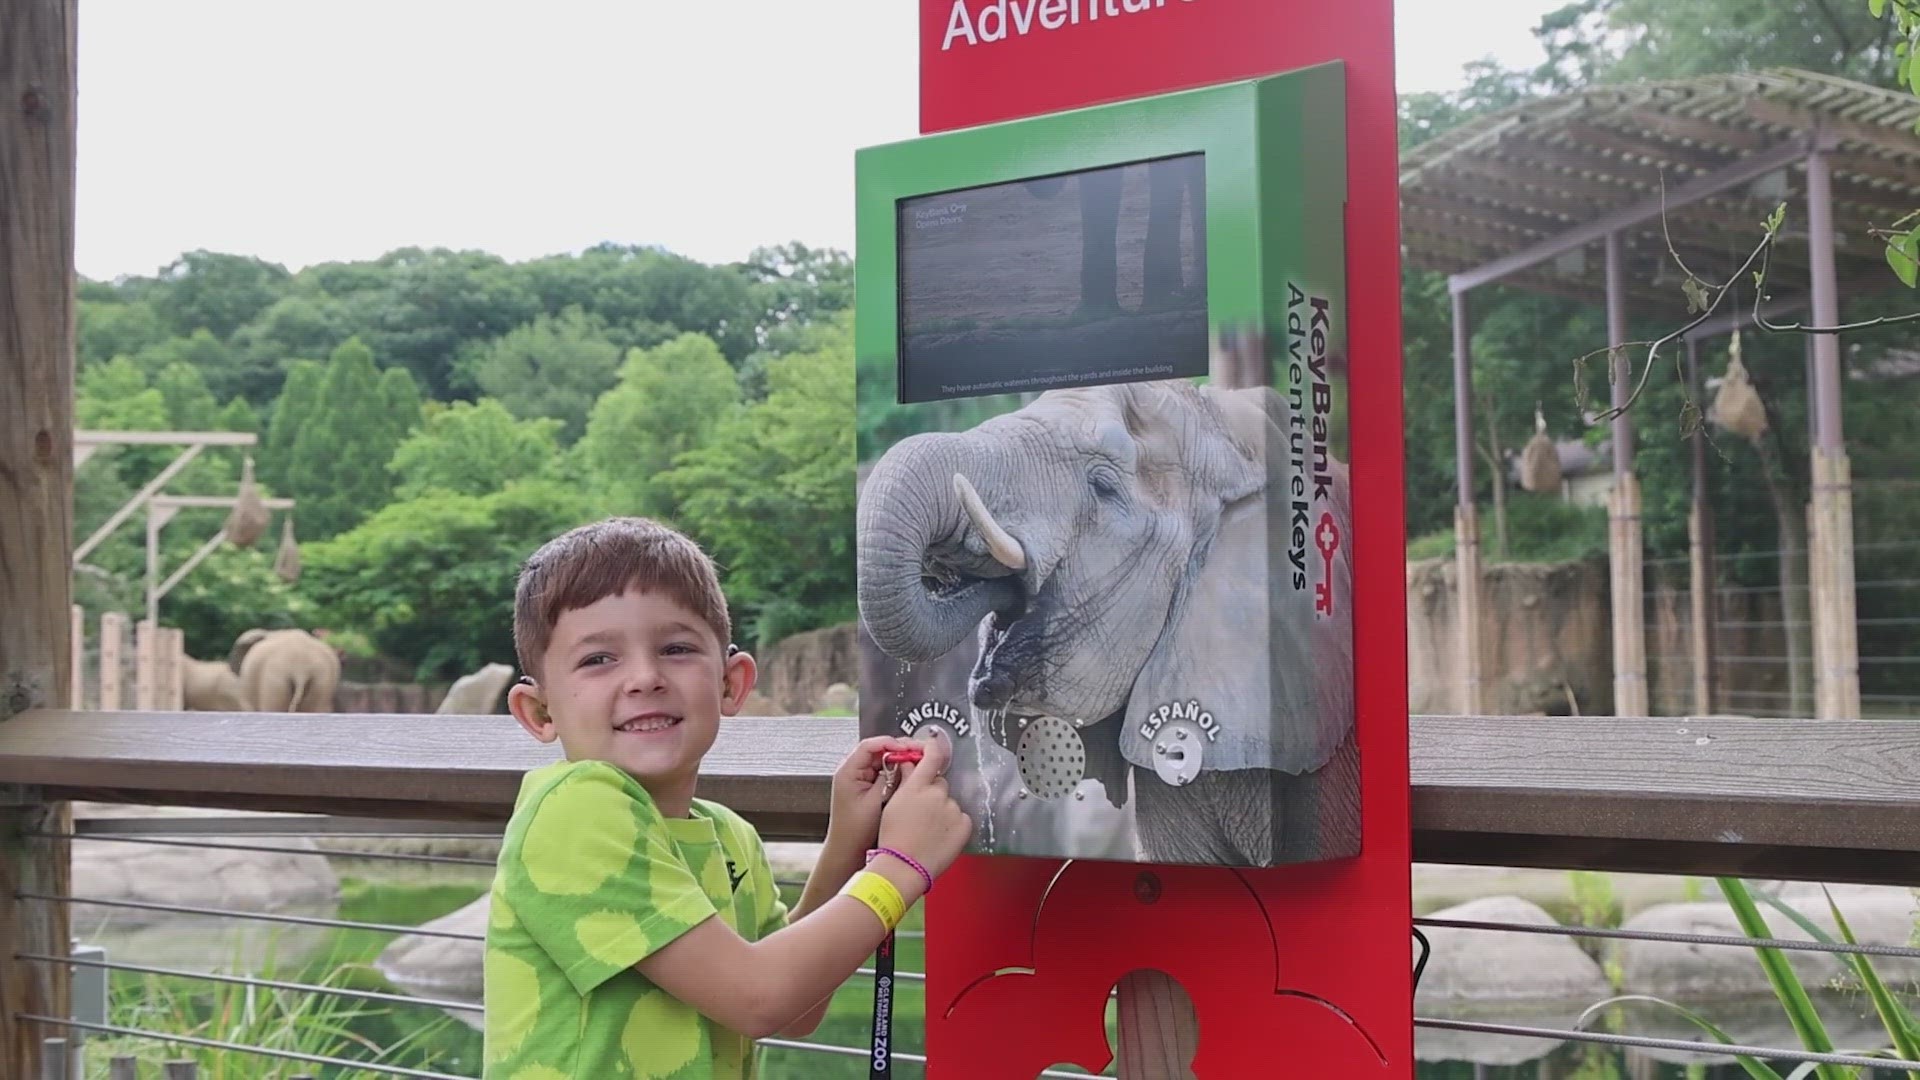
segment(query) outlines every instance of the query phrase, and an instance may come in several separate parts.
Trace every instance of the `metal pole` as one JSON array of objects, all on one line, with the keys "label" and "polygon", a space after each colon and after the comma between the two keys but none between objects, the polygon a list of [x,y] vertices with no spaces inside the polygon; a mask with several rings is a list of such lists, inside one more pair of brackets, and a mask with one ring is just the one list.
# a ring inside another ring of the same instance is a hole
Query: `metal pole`
[{"label": "metal pole", "polygon": [[[1812,310],[1815,326],[1826,327],[1838,325],[1839,317],[1834,254],[1830,167],[1825,151],[1817,149],[1807,156],[1807,189]],[[1816,445],[1829,452],[1838,451],[1842,445],[1839,368],[1839,341],[1835,334],[1812,334],[1816,374],[1813,387],[1816,422]]]},{"label": "metal pole", "polygon": [[[1713,693],[1714,643],[1717,605],[1714,601],[1714,531],[1707,487],[1707,462],[1704,420],[1701,416],[1691,437],[1692,463],[1692,504],[1690,516],[1690,547],[1693,683],[1693,706],[1696,713],[1707,716],[1713,711]],[[1686,339],[1687,380],[1689,392],[1697,402],[1702,398],[1703,389],[1699,374],[1697,338]]]},{"label": "metal pole", "polygon": [[1458,490],[1458,505],[1469,510],[1473,505],[1473,469],[1472,446],[1473,416],[1469,310],[1465,292],[1454,292],[1452,296],[1452,315],[1456,441],[1456,478]]},{"label": "metal pole", "polygon": [[[1622,346],[1627,341],[1627,324],[1625,308],[1624,262],[1619,233],[1609,233],[1605,241],[1605,279],[1607,324],[1609,345],[1618,351],[1610,353],[1611,405],[1617,409],[1624,406],[1630,391],[1631,364]],[[1633,447],[1633,427],[1628,414],[1623,412],[1613,419],[1611,427],[1613,446],[1613,470],[1617,481],[1630,473]]]}]

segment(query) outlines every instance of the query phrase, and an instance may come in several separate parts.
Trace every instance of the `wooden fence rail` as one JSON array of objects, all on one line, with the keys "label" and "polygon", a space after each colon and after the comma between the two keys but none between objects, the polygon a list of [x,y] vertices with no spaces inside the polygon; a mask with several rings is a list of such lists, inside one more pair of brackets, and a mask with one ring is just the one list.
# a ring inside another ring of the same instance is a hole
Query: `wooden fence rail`
[{"label": "wooden fence rail", "polygon": [[[1660,718],[1416,717],[1411,724],[1413,857],[1422,862],[1787,878],[1920,885],[1920,725],[1903,722]],[[298,715],[34,710],[0,726],[0,784],[32,785],[48,798],[448,821],[504,821],[524,770],[555,760],[557,750],[529,740],[509,717],[363,714]],[[738,808],[770,838],[817,839],[825,833],[830,772],[858,739],[854,719],[786,717],[727,719],[706,763],[700,793]]]}]

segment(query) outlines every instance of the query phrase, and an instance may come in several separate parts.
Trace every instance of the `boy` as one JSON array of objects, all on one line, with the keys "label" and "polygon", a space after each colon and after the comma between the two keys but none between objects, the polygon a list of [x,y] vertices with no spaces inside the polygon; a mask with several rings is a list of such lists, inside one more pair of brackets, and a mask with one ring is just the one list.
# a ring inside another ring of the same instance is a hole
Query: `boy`
[{"label": "boy", "polygon": [[[570,531],[544,545],[524,566],[515,594],[515,647],[526,678],[509,691],[509,710],[536,740],[560,741],[566,760],[530,771],[523,781],[498,860],[485,950],[485,1076],[504,1080],[733,1078],[752,1076],[755,1038],[811,1033],[835,990],[875,951],[901,915],[958,855],[972,829],[941,777],[951,752],[943,741],[927,743],[920,765],[905,764],[890,795],[877,780],[880,753],[921,745],[888,738],[865,739],[835,772],[827,842],[791,918],[779,899],[759,836],[737,813],[694,794],[699,763],[715,738],[720,715],[736,714],[756,680],[752,657],[730,646],[730,620],[711,562],[687,537],[646,518],[613,518]],[[884,851],[867,858],[877,836]]]}]

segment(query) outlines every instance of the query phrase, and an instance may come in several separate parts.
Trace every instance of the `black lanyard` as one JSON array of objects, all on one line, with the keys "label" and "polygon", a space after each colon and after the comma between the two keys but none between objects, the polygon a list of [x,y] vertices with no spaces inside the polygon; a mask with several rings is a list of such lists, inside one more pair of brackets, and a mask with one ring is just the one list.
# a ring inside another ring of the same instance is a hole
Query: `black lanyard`
[{"label": "black lanyard", "polygon": [[891,1041],[895,935],[890,931],[875,953],[874,998],[870,1064],[870,1076],[891,1080],[892,1051]]}]

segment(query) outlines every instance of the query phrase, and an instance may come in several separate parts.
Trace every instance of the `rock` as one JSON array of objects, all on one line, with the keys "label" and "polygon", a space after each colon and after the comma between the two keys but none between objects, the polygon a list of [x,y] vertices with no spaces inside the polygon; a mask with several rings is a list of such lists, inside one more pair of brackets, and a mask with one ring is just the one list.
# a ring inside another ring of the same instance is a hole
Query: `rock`
[{"label": "rock", "polygon": [[[168,836],[170,840],[202,839],[215,843],[293,848],[295,852],[266,852],[89,838],[72,844],[72,895],[91,899],[124,900],[186,907],[318,917],[334,916],[340,900],[340,882],[327,858],[306,837]],[[74,904],[73,936],[106,947],[110,959],[161,966],[202,967],[233,971],[257,971],[271,959],[281,962],[296,961],[318,947],[331,932],[324,928],[142,909]],[[140,816],[201,816],[177,811],[170,815],[144,813]]]},{"label": "rock", "polygon": [[[1614,947],[1623,978],[1623,992],[1647,994],[1678,1001],[1770,996],[1772,991],[1755,952],[1747,947],[1624,940]],[[1859,943],[1904,944],[1913,930],[1914,898],[1908,890],[1896,887],[1837,885],[1828,887]],[[1704,902],[1657,905],[1628,920],[1624,929],[1745,938],[1734,912],[1716,892]],[[1851,970],[1831,953],[1787,949],[1787,961],[1807,986],[1855,985]],[[1777,887],[1777,895],[1837,940],[1841,937],[1818,884],[1797,883]],[[1908,958],[1872,957],[1871,964],[1886,982],[1894,986],[1920,977],[1920,962]],[[1784,940],[1810,941],[1810,934],[1755,895],[1772,936]]]},{"label": "rock", "polygon": [[756,689],[750,692],[738,715],[762,717],[795,715],[795,711],[780,708],[777,703]]},{"label": "rock", "polygon": [[852,686],[845,683],[834,683],[821,695],[817,705],[817,710],[821,715],[837,714],[858,715],[858,695]]},{"label": "rock", "polygon": [[[1580,1009],[1610,995],[1611,988],[1599,965],[1566,935],[1425,927],[1433,950],[1416,992],[1416,1008],[1445,1011],[1483,1003],[1559,1001],[1578,1003]],[[1550,926],[1560,925],[1543,908],[1519,897],[1497,895],[1433,912],[1433,918]]]},{"label": "rock", "polygon": [[775,643],[761,659],[761,689],[774,704],[777,714],[798,715],[810,712],[826,689],[836,683],[858,686],[859,676],[854,623],[844,623],[790,636]]},{"label": "rock", "polygon": [[[400,935],[375,959],[375,968],[394,986],[407,993],[474,1004],[483,1002],[485,936],[490,912],[490,893],[446,915],[422,924],[419,929],[477,935],[480,941],[419,934]],[[447,1009],[447,1013],[477,1030],[484,1027],[481,1011]]]},{"label": "rock", "polygon": [[[1589,1006],[1613,994],[1600,966],[1568,936],[1436,927],[1424,928],[1433,949],[1416,988],[1415,1009],[1417,1015],[1456,1019],[1496,1017],[1502,1022],[1565,1029]],[[1559,1044],[1538,1039],[1424,1028],[1416,1031],[1416,1058],[1429,1061],[1460,1060],[1486,1065],[1513,1065],[1545,1057]],[[1482,898],[1431,913],[1436,918],[1552,926],[1558,923],[1540,906],[1513,895]]]}]

